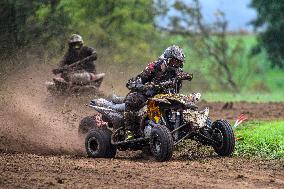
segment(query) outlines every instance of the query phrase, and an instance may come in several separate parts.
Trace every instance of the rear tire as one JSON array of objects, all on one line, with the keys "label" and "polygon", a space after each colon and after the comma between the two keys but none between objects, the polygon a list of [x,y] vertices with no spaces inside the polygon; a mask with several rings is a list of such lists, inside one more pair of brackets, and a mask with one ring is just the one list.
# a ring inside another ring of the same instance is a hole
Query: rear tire
[{"label": "rear tire", "polygon": [[94,158],[102,158],[100,157],[107,158],[111,158],[115,157],[117,149],[116,150],[116,146],[112,145],[111,142],[111,131],[110,131],[106,129],[100,129],[94,128],[89,131],[85,140],[85,145],[86,151],[88,156]]},{"label": "rear tire", "polygon": [[116,154],[117,150],[117,147],[115,145],[111,144],[111,138],[112,132],[108,129],[104,129],[105,137],[107,141],[107,142],[109,145],[108,149],[110,150],[107,150],[106,155],[105,157],[108,158],[114,158]]},{"label": "rear tire", "polygon": [[214,122],[213,121],[212,128],[213,133],[212,137],[214,137],[211,139],[218,141],[219,139],[220,144],[218,145],[214,145],[213,147],[216,153],[221,156],[230,156],[233,154],[235,147],[235,138],[234,133],[230,124],[225,120],[218,120]]},{"label": "rear tire", "polygon": [[173,151],[173,147],[174,147],[173,143],[173,139],[171,134],[168,128],[162,125],[159,125],[159,126],[152,128],[152,130],[150,138],[150,149],[152,154],[156,160],[161,162],[163,161],[167,161],[172,157]]}]

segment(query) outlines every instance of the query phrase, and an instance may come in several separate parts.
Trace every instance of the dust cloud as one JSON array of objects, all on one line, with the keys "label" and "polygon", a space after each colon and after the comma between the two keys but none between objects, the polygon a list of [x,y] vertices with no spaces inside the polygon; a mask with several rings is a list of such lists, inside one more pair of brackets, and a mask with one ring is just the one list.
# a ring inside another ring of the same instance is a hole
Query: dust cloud
[{"label": "dust cloud", "polygon": [[9,75],[1,87],[1,102],[0,119],[1,123],[0,128],[0,151],[17,152],[24,152],[40,154],[83,154],[83,141],[78,139],[77,131],[80,120],[85,116],[90,115],[94,113],[91,109],[85,106],[92,98],[92,95],[82,97],[80,96],[53,96],[46,91],[45,81],[51,80],[52,76],[51,72],[52,66],[45,64],[32,64]]}]

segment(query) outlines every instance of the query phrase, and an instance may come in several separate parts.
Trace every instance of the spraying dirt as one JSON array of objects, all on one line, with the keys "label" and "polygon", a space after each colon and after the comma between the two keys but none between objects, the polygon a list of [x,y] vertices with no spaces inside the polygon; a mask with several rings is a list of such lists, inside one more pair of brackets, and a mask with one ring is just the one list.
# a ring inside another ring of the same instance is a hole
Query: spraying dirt
[{"label": "spraying dirt", "polygon": [[55,98],[46,92],[44,81],[51,78],[49,67],[45,65],[34,65],[22,70],[6,81],[8,81],[5,86],[4,99],[2,99],[1,120],[1,136],[0,149],[6,151],[14,151],[31,152],[41,154],[53,154],[72,153],[80,151],[81,148],[78,142],[76,132],[74,132],[77,128],[77,124],[83,113],[80,115],[84,108],[83,103],[79,105],[75,102],[81,103],[82,99],[76,100],[76,97],[59,97]]}]

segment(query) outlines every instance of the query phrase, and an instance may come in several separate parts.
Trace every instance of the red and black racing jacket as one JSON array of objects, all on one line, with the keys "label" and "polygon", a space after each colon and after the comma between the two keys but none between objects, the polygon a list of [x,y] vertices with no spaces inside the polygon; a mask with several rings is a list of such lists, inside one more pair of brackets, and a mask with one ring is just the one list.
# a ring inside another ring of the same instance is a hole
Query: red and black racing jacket
[{"label": "red and black racing jacket", "polygon": [[187,73],[182,70],[182,68],[175,68],[168,66],[168,59],[158,59],[158,60],[147,65],[147,66],[140,74],[133,78],[132,78],[127,82],[126,87],[132,92],[136,91],[137,92],[146,93],[144,94],[149,93],[149,89],[151,91],[151,95],[149,96],[152,96],[159,93],[178,93],[180,89],[182,84],[181,80],[185,79],[190,80],[192,77],[192,75]]}]

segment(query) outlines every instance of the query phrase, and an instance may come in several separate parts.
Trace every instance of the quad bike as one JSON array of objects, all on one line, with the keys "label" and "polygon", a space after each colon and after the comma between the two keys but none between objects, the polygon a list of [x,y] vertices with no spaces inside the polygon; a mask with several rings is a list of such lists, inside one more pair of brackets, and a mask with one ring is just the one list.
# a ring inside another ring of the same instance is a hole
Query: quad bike
[{"label": "quad bike", "polygon": [[125,132],[123,115],[125,109],[125,105],[122,98],[115,97],[112,99],[107,100],[103,98],[92,100],[89,106],[93,108],[100,113],[93,116],[85,117],[81,122],[79,128],[79,134],[85,137],[85,147],[88,156],[95,158],[102,157],[107,158],[111,158],[115,157],[117,149],[122,151],[127,150],[148,150],[154,157],[158,161],[167,161],[172,157],[174,146],[186,139],[191,139],[199,142],[204,145],[212,146],[217,154],[221,156],[229,156],[233,153],[235,146],[235,140],[233,131],[229,123],[225,120],[216,120],[213,123],[209,117],[209,107],[199,112],[195,104],[201,97],[200,93],[193,93],[188,95],[176,94],[158,94],[148,100],[144,107],[140,110],[136,127],[136,137],[132,140],[125,140]]},{"label": "quad bike", "polygon": [[[76,68],[77,67],[84,63],[84,62],[89,60],[89,57],[86,58],[82,60],[71,64],[72,65],[67,65],[61,68],[51,70],[56,75],[60,74],[60,76],[58,77],[53,78],[53,82],[46,82],[47,90],[53,94],[69,94],[85,92],[90,92],[99,93],[99,88],[102,82],[105,75],[106,74],[102,73],[97,74],[91,73],[81,70],[78,71]],[[66,81],[65,77],[69,74],[70,81]]]}]

